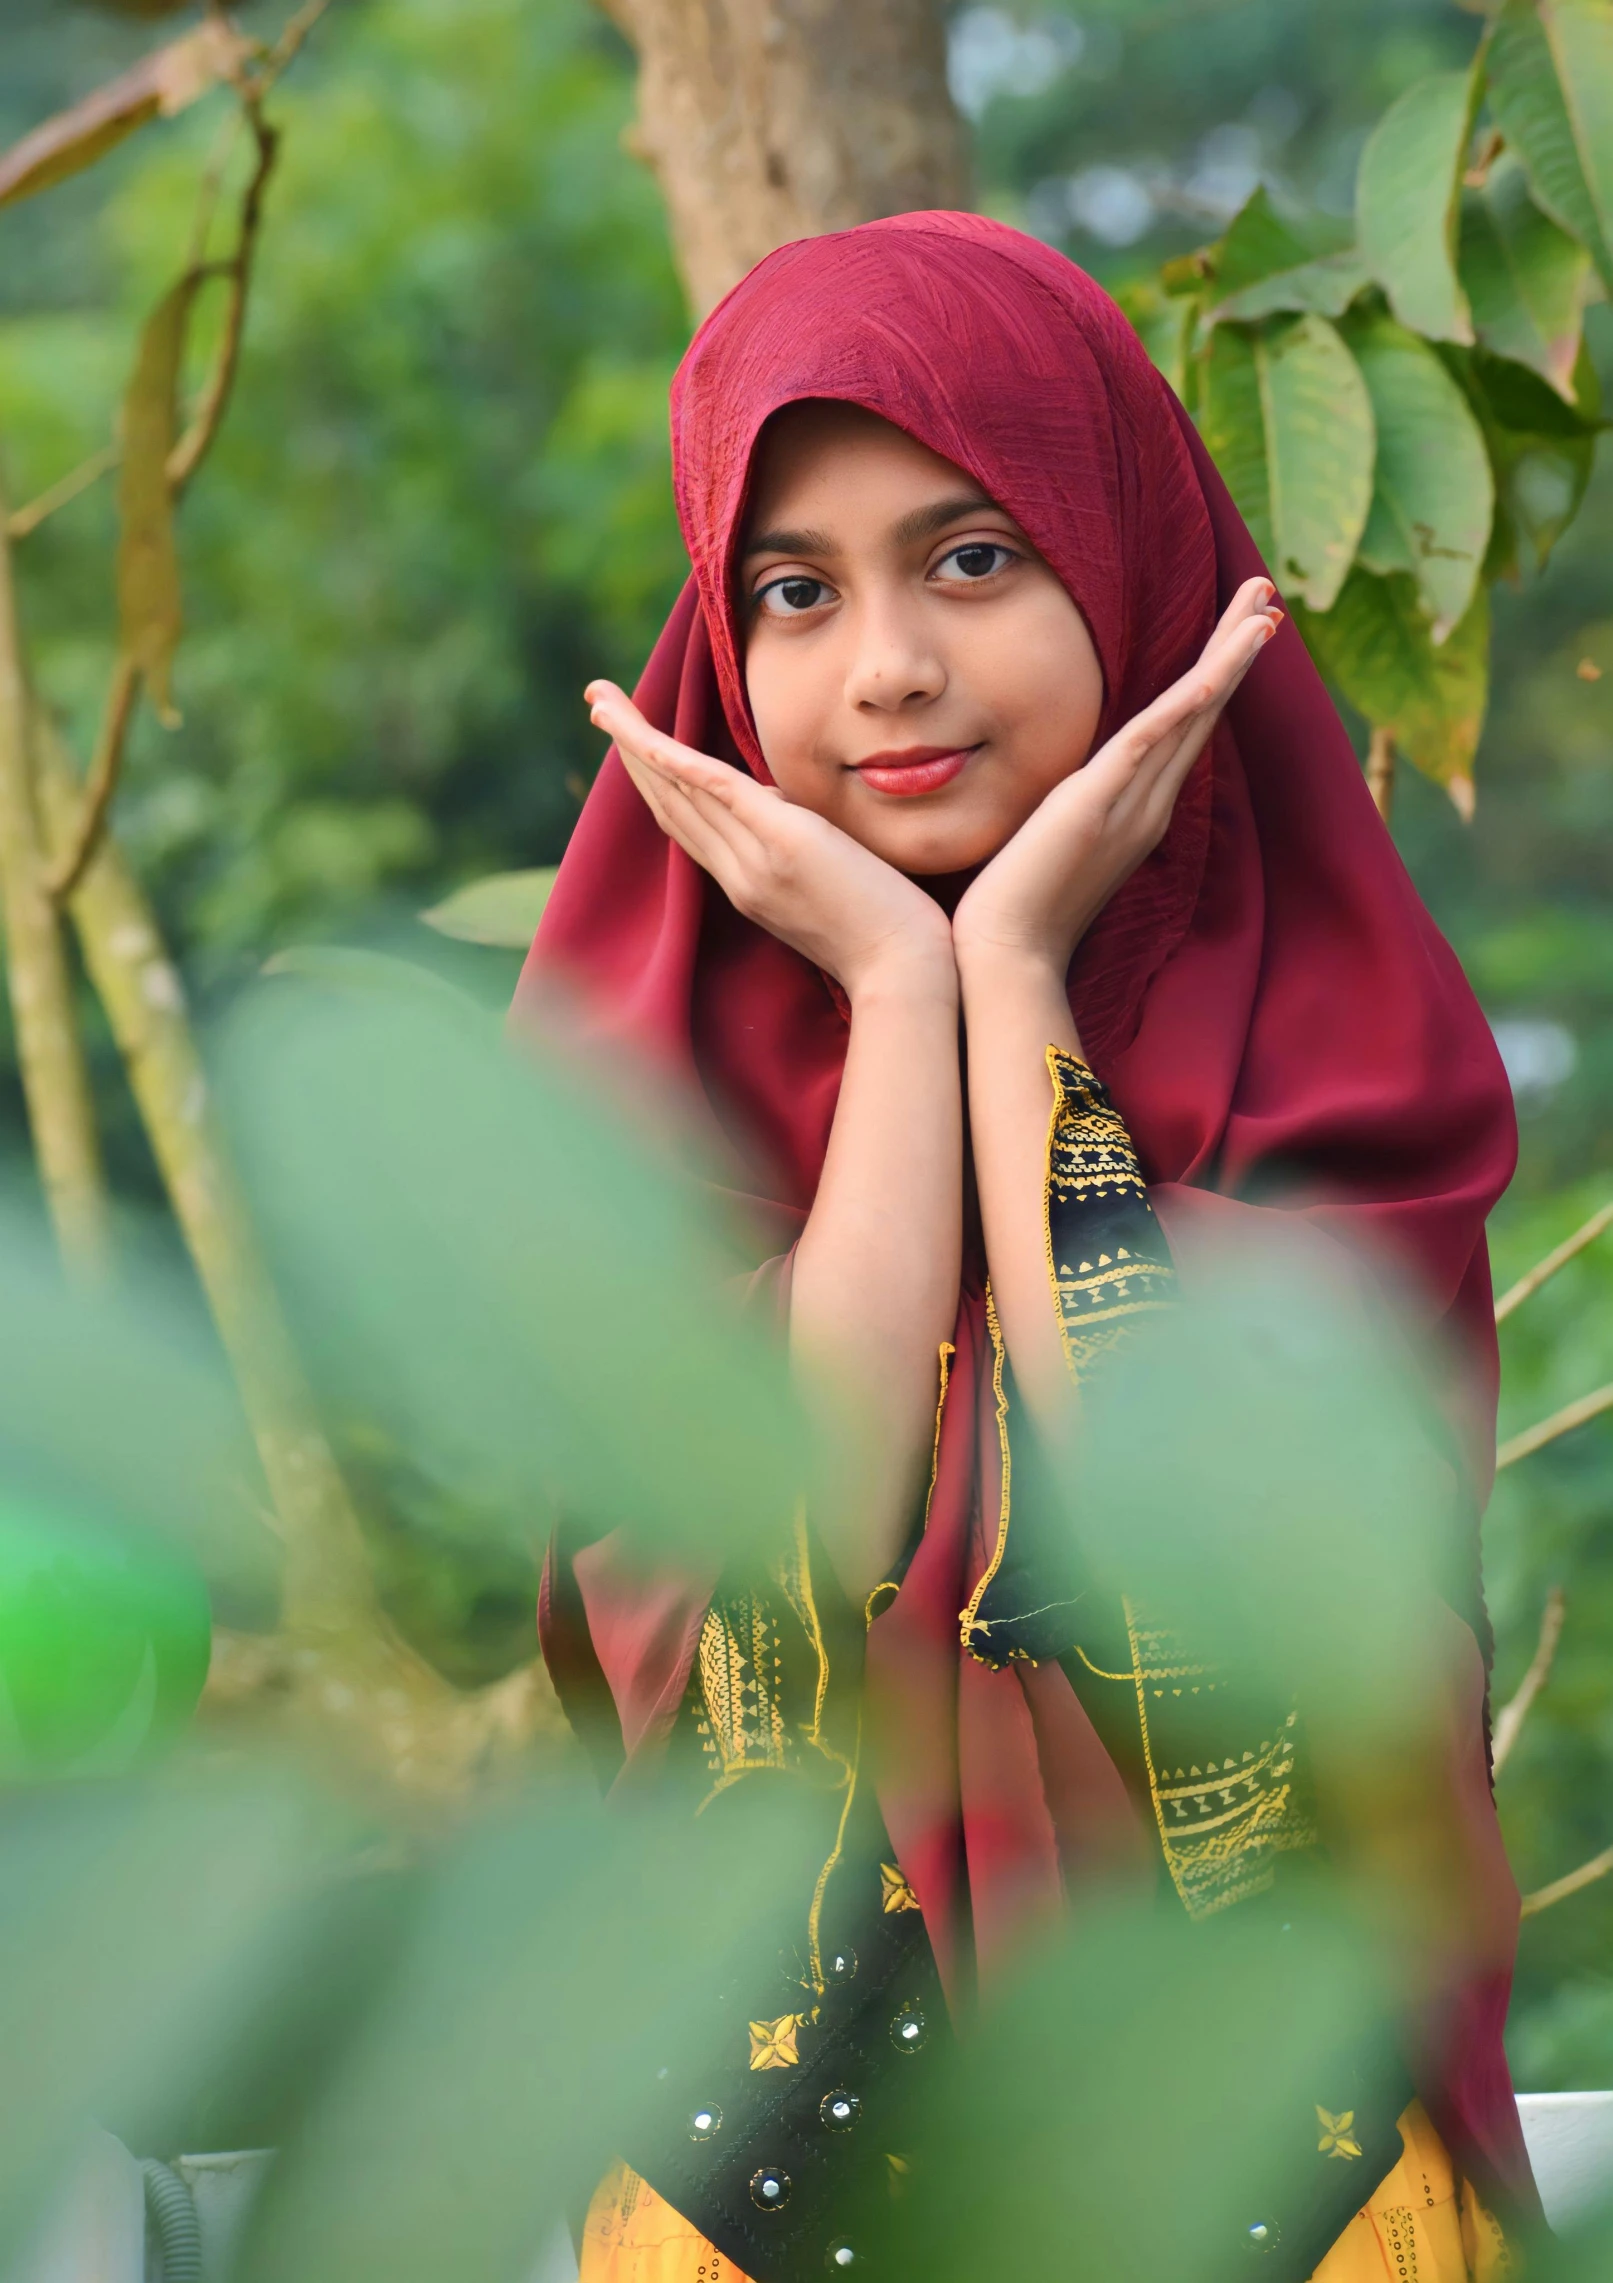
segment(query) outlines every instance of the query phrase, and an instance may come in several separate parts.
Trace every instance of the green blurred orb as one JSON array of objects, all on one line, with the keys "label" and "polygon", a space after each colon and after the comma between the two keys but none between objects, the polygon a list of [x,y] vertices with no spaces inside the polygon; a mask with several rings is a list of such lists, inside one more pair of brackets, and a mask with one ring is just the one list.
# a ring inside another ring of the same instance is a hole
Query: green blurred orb
[{"label": "green blurred orb", "polygon": [[137,1766],[184,1726],[200,1697],[210,1656],[211,1616],[205,1583],[180,1555],[146,1539],[0,1493],[0,1782],[115,1774]]}]

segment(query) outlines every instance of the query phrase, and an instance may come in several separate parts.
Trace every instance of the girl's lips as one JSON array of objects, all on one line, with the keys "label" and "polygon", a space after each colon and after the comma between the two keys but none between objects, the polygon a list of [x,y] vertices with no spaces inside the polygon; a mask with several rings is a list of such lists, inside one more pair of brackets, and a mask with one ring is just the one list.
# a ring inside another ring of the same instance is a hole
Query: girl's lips
[{"label": "girl's lips", "polygon": [[855,766],[861,780],[881,793],[901,797],[925,794],[938,790],[956,778],[980,747],[976,745],[957,749],[916,749],[909,755],[890,754],[875,757]]}]

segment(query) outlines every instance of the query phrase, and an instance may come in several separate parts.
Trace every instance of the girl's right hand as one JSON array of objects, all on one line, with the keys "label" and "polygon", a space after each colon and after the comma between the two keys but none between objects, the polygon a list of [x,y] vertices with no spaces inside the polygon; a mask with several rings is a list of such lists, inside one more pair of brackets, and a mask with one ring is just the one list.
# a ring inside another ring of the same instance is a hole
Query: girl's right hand
[{"label": "girl's right hand", "polygon": [[712,876],[737,910],[834,977],[854,1001],[871,987],[891,981],[956,990],[956,971],[948,916],[921,888],[816,813],[790,803],[775,789],[654,729],[620,687],[599,679],[585,690],[594,723],[611,737],[635,785],[663,830]]}]

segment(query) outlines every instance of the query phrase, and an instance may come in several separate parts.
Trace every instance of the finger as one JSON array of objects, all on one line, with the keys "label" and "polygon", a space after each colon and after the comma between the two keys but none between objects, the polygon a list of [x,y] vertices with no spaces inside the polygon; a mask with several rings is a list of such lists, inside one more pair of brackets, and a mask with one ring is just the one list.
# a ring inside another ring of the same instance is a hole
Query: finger
[{"label": "finger", "polygon": [[587,687],[593,721],[618,743],[629,742],[647,765],[687,786],[697,786],[724,800],[742,795],[742,789],[754,782],[739,771],[655,729],[627,696],[612,684],[597,681]]}]

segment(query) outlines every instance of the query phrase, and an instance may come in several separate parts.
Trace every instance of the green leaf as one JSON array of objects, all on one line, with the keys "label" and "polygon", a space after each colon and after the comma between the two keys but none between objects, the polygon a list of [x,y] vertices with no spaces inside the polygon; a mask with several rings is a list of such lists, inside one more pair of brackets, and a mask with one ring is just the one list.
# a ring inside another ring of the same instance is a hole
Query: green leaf
[{"label": "green leaf", "polygon": [[1217,465],[1264,561],[1275,564],[1276,548],[1271,515],[1271,494],[1256,335],[1224,326],[1214,332],[1207,352],[1199,361],[1198,422],[1205,443]]},{"label": "green leaf", "polygon": [[1542,568],[1556,543],[1578,512],[1591,476],[1601,423],[1596,372],[1583,343],[1573,377],[1574,401],[1567,402],[1524,365],[1478,353],[1447,352],[1485,436],[1497,489],[1497,517],[1486,573],[1489,578],[1513,575],[1521,568],[1520,541],[1528,547],[1534,569]]},{"label": "green leaf", "polygon": [[556,878],[558,866],[500,873],[470,883],[419,915],[427,925],[457,940],[499,947],[525,950],[530,944]]},{"label": "green leaf", "polygon": [[1371,396],[1378,439],[1373,502],[1359,552],[1366,569],[1381,573],[1405,571],[1414,576],[1437,645],[1466,614],[1483,564],[1494,514],[1494,488],[1485,439],[1461,389],[1433,349],[1384,315],[1357,325],[1347,334]]},{"label": "green leaf", "polygon": [[1274,210],[1264,184],[1256,189],[1233,220],[1212,259],[1217,293],[1229,297],[1270,276],[1308,262],[1315,249]]},{"label": "green leaf", "polygon": [[[1196,303],[1191,297],[1165,295],[1152,286],[1145,285],[1120,292],[1118,298],[1151,360],[1184,403],[1188,395],[1188,347]],[[433,925],[440,924],[432,914],[424,915]]]},{"label": "green leaf", "polygon": [[120,637],[124,650],[140,670],[153,705],[168,726],[177,725],[170,692],[171,663],[184,625],[167,461],[176,435],[178,383],[191,311],[201,279],[191,270],[162,299],[146,324],[122,411],[118,506],[120,525],[117,578]]},{"label": "green leaf", "polygon": [[1586,247],[1608,291],[1613,293],[1613,0],[1506,0],[1486,45],[1490,105],[1501,130],[1524,164],[1535,200],[1548,215]]},{"label": "green leaf", "polygon": [[1200,426],[1261,552],[1279,583],[1318,610],[1329,608],[1347,574],[1366,521],[1372,494],[1374,439],[1372,406],[1359,369],[1336,329],[1320,317],[1308,315],[1271,324],[1253,335],[1218,326],[1202,364]]},{"label": "green leaf", "polygon": [[1385,579],[1358,567],[1346,583],[1333,609],[1324,615],[1297,609],[1295,621],[1322,670],[1371,725],[1388,731],[1402,753],[1425,774],[1445,786],[1464,815],[1472,813],[1472,767],[1488,698],[1489,590],[1480,584],[1468,613],[1443,644],[1435,645],[1413,578],[1401,573]]},{"label": "green leaf", "polygon": [[1357,186],[1357,220],[1361,255],[1368,269],[1383,287],[1396,317],[1410,329],[1429,338],[1469,343],[1474,339],[1470,314],[1456,267],[1457,222],[1461,173],[1477,105],[1478,75],[1472,72],[1436,74],[1415,83],[1386,113],[1363,150]]},{"label": "green leaf", "polygon": [[1463,200],[1459,266],[1480,343],[1494,354],[1529,366],[1566,398],[1572,397],[1572,379],[1582,333],[1584,300],[1592,263],[1584,248],[1537,207],[1529,196],[1526,174],[1518,159],[1504,153],[1490,168],[1483,192],[1470,192]]},{"label": "green leaf", "polygon": [[1208,312],[1206,322],[1236,321],[1246,322],[1279,312],[1307,312],[1338,318],[1372,281],[1357,249],[1351,248],[1270,274],[1220,302]]}]

